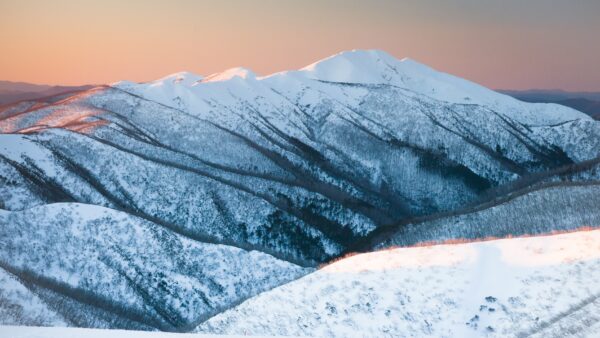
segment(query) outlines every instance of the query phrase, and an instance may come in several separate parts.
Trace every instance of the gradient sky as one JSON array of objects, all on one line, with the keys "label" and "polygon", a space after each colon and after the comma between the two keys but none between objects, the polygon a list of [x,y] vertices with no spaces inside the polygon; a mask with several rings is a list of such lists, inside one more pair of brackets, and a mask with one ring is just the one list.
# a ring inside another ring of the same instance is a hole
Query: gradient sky
[{"label": "gradient sky", "polygon": [[399,58],[407,56],[438,69],[475,81],[492,88],[520,89],[539,88],[560,88],[569,90],[600,91],[600,0],[416,0],[412,1],[384,0],[355,1],[351,0],[216,0],[212,1],[190,0],[102,0],[0,0],[0,79],[52,84],[110,83],[122,79],[145,81],[183,70],[207,75],[236,66],[245,66],[262,75],[282,70],[299,68],[342,50],[375,48],[384,50]]}]

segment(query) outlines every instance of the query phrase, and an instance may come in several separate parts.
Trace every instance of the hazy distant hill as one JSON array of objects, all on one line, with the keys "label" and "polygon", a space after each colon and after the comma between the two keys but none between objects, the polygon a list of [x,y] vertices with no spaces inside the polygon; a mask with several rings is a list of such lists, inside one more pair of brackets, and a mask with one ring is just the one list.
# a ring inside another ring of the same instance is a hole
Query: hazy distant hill
[{"label": "hazy distant hill", "polygon": [[86,90],[94,87],[93,85],[73,86],[60,86],[40,85],[21,82],[0,81],[0,105],[4,105],[13,103],[24,100],[36,100],[51,96],[78,91]]},{"label": "hazy distant hill", "polygon": [[500,92],[514,97],[522,101],[538,103],[555,103],[570,107],[583,112],[591,116],[596,120],[600,119],[600,93],[596,92],[568,92],[560,90],[528,90],[524,91],[506,90],[497,90]]}]

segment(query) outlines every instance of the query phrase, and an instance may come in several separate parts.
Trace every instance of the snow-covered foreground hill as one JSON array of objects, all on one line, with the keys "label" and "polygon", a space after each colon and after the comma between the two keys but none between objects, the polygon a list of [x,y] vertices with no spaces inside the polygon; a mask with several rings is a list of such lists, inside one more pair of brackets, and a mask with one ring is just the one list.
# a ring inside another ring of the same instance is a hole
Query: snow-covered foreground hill
[{"label": "snow-covered foreground hill", "polygon": [[334,336],[393,337],[404,336],[466,337],[473,336],[563,337],[575,333],[581,336],[598,337],[600,330],[600,229],[539,237],[517,238],[462,244],[391,249],[352,256],[333,263],[305,277],[257,296],[234,308],[212,318],[198,327],[201,332],[235,334]]}]

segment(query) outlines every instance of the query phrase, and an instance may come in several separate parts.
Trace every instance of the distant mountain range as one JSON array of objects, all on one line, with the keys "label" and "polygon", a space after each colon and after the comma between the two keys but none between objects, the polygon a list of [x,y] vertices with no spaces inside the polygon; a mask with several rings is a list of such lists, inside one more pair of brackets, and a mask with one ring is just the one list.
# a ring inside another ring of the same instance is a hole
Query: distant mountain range
[{"label": "distant mountain range", "polygon": [[0,81],[0,106],[10,104],[24,100],[36,100],[43,101],[46,99],[51,100],[56,99],[55,95],[67,94],[71,94],[75,92],[89,89],[94,87],[93,85],[71,86],[60,86],[40,85],[21,82]]},{"label": "distant mountain range", "polygon": [[497,91],[514,97],[522,101],[537,103],[554,103],[559,104],[573,108],[583,112],[598,120],[600,119],[600,92],[570,92],[559,90],[527,90],[523,91],[509,90],[499,90]]},{"label": "distant mountain range", "polygon": [[[314,272],[319,267],[352,253],[399,246],[535,234],[600,226],[600,123],[582,112],[561,105],[524,102],[409,59],[397,59],[379,50],[356,50],[337,54],[302,68],[261,77],[242,67],[207,76],[183,72],[145,83],[125,81],[41,100],[24,100],[0,108],[0,286],[0,323],[184,331],[203,329],[215,332],[228,332],[229,315],[198,326],[218,314],[262,293]],[[337,291],[334,310],[327,305],[330,288],[305,286],[319,292],[314,301],[298,301],[316,308],[281,321],[282,325],[299,326],[267,333],[330,336],[322,319],[338,310],[338,325],[353,327],[346,319],[369,318],[378,296],[370,282],[360,291],[352,283]],[[422,314],[416,316],[390,307],[389,320],[401,320],[395,330],[417,319],[425,331],[437,322]],[[284,309],[288,302],[277,291],[248,309],[258,309],[266,299],[273,308]],[[346,290],[359,291],[360,304],[341,302]],[[453,307],[453,299],[443,300],[444,288],[434,298],[444,309]],[[535,315],[545,320],[554,314],[544,306]],[[403,288],[402,274],[398,274],[394,287]],[[232,332],[243,334],[245,327],[234,327]],[[314,297],[299,290],[296,297]],[[386,335],[384,331],[372,331],[372,336]],[[385,281],[387,277],[378,274],[374,280]]]}]

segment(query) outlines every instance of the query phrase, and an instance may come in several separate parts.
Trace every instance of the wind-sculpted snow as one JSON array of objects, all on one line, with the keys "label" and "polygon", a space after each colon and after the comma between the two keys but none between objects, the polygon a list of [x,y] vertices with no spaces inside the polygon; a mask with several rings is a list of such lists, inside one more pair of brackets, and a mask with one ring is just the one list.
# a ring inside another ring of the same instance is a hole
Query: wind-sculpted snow
[{"label": "wind-sculpted snow", "polygon": [[0,244],[0,276],[2,283],[0,314],[4,324],[66,324],[87,327],[116,327],[169,330],[185,330],[236,302],[306,274],[309,270],[255,251],[248,251],[224,245],[205,244],[190,240],[153,223],[113,210],[96,206],[73,203],[58,203],[21,211],[0,213]]},{"label": "wind-sculpted snow", "polygon": [[473,336],[502,337],[510,336],[525,337],[530,335],[563,337],[576,332],[580,336],[592,337],[598,333],[587,325],[597,322],[600,294],[600,229],[544,237],[516,238],[476,243],[395,249],[356,255],[333,263],[308,276],[259,295],[201,324],[198,328],[199,332],[224,334],[374,337],[469,337]]},{"label": "wind-sculpted snow", "polygon": [[[387,240],[379,236],[412,231],[412,220],[438,219],[502,200],[513,193],[546,184],[575,183],[570,199],[587,198],[584,184],[600,181],[600,124],[581,113],[558,105],[524,103],[409,60],[397,60],[380,51],[353,51],[336,55],[299,70],[261,77],[242,67],[204,77],[183,71],[148,83],[122,82],[43,102],[23,102],[0,110],[0,209],[18,212],[53,203],[81,203],[104,207],[160,228],[167,234],[201,245],[223,245],[246,254],[256,251],[302,267],[313,267],[352,251],[371,247]],[[512,228],[502,228],[502,234],[550,231],[556,226],[571,228],[592,224],[577,224],[593,214],[588,210],[582,215],[542,226],[544,215],[528,226],[523,222]],[[446,233],[451,239],[463,233],[437,224],[428,233],[417,230],[408,237],[434,241]],[[175,322],[137,320],[147,325],[168,325],[181,330],[192,319],[173,304]],[[497,235],[499,230],[482,223],[470,228],[469,239]],[[221,290],[219,306],[226,307],[251,294],[231,294]],[[203,263],[227,270],[231,262],[214,257]],[[96,322],[110,327],[114,317],[92,307],[96,317],[113,318]],[[199,306],[198,316],[211,313],[218,307]],[[105,301],[120,296],[109,293],[96,295]],[[212,282],[202,279],[195,282],[202,288],[209,288]],[[46,290],[44,286],[23,284],[30,290]],[[54,280],[53,275],[38,271],[39,277]],[[52,293],[51,298],[63,303],[63,296]],[[520,216],[505,212],[506,220]],[[93,269],[104,263],[93,260]],[[82,279],[91,270],[81,270]],[[272,286],[287,279],[274,280]]]}]

